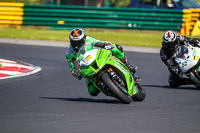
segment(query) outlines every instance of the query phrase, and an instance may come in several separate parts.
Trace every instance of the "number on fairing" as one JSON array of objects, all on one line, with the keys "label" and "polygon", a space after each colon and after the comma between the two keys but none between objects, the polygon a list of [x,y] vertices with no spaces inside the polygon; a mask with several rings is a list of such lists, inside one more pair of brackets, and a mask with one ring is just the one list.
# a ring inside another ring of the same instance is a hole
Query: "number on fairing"
[{"label": "number on fairing", "polygon": [[92,57],[89,55],[85,58],[86,60],[87,61]]},{"label": "number on fairing", "polygon": [[182,67],[188,66],[187,65],[187,61],[186,61],[182,63]]}]

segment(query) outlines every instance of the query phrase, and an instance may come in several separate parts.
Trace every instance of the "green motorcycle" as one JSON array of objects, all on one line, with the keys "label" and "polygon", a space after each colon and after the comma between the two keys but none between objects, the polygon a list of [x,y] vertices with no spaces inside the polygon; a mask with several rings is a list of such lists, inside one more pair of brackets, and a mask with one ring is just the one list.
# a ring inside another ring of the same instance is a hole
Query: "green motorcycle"
[{"label": "green motorcycle", "polygon": [[80,49],[78,53],[77,59],[80,64],[80,75],[85,78],[89,81],[99,90],[107,96],[111,96],[116,98],[120,100],[123,103],[128,104],[132,102],[132,100],[137,101],[143,101],[146,95],[145,92],[140,84],[135,82],[133,76],[127,67],[117,58],[113,56],[112,57],[112,52],[110,50],[102,49],[98,49],[86,50],[89,49],[85,46]]}]

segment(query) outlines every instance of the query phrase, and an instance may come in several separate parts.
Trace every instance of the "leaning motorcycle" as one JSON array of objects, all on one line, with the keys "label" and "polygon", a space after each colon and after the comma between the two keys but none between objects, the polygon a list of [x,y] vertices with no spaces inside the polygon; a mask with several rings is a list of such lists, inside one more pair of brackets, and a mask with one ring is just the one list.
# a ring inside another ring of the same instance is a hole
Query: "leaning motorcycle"
[{"label": "leaning motorcycle", "polygon": [[200,85],[200,48],[198,47],[193,47],[193,46],[189,44],[185,44],[185,45],[180,46],[176,49],[176,53],[173,56],[173,57],[175,61],[178,65],[181,72],[179,75],[181,77],[183,77],[185,75],[190,78],[197,87],[199,87]]},{"label": "leaning motorcycle", "polygon": [[122,103],[127,104],[131,103],[133,100],[136,101],[142,101],[144,100],[146,95],[144,90],[140,84],[135,82],[133,76],[127,67],[117,58],[113,56],[112,57],[112,52],[110,50],[102,49],[96,49],[88,50],[87,46],[85,46],[80,49],[77,56],[79,57],[77,59],[80,64],[80,75],[85,78],[93,84],[96,88],[107,96],[115,97],[115,98],[119,99]]}]

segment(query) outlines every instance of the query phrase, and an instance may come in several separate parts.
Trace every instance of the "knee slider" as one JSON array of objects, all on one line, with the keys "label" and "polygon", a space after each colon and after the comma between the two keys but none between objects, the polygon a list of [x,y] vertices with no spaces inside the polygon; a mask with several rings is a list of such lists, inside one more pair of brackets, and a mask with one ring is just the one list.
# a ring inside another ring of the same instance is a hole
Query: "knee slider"
[{"label": "knee slider", "polygon": [[88,91],[91,96],[97,96],[99,94],[99,90],[94,86],[91,84],[89,85],[88,86]]},{"label": "knee slider", "polygon": [[174,76],[173,76],[170,74],[168,81],[169,84],[172,88],[176,88],[180,86],[181,84],[178,77]]}]

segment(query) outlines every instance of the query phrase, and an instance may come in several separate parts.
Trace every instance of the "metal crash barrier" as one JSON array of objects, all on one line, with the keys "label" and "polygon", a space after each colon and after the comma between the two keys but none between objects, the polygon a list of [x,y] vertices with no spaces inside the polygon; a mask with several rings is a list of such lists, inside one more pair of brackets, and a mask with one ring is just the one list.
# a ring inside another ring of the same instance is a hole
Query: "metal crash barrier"
[{"label": "metal crash barrier", "polygon": [[[195,28],[194,28],[199,19],[200,15],[200,9],[186,9],[182,10],[176,9],[160,9],[138,8],[124,8],[102,7],[76,6],[69,6],[59,5],[61,6],[53,5],[25,5],[22,3],[14,3],[0,2],[0,26],[18,26],[22,25],[29,26],[45,26],[50,28],[48,29],[60,29],[58,30],[66,29],[70,29],[78,27],[85,28],[92,28],[127,29],[150,30],[171,30],[180,31],[180,34],[185,35],[192,35],[199,31]],[[199,25],[195,27],[200,27]]]},{"label": "metal crash barrier", "polygon": [[76,27],[97,28],[125,29],[133,29],[156,30],[168,30],[166,29],[180,30],[182,26],[182,18],[183,14],[182,10],[176,10],[158,9],[136,8],[111,8],[103,7],[99,8],[95,7],[73,6],[67,6],[45,5],[25,5],[24,8],[23,25],[49,26],[52,29],[67,29]]},{"label": "metal crash barrier", "polygon": [[0,2],[0,27],[7,27],[11,26],[18,27],[21,25],[22,25],[23,21],[23,9],[24,3],[14,3]]}]

